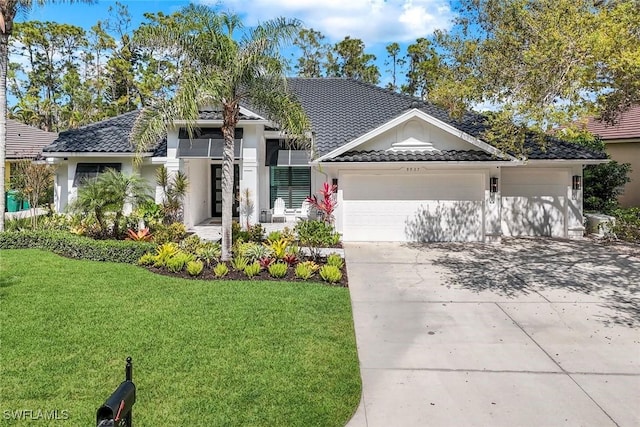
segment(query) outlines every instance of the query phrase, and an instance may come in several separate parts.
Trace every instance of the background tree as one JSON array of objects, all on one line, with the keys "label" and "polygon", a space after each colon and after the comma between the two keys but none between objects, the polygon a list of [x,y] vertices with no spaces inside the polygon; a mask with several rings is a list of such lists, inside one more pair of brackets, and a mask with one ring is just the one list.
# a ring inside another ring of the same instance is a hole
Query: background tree
[{"label": "background tree", "polygon": [[[286,61],[279,54],[284,43],[291,41],[300,28],[298,21],[279,19],[268,21],[253,29],[243,29],[237,16],[221,14],[205,6],[191,5],[181,11],[182,18],[173,25],[160,25],[148,26],[139,36],[139,43],[174,49],[184,58],[175,96],[143,110],[133,129],[132,140],[140,153],[157,143],[175,119],[185,120],[188,133],[192,135],[201,108],[208,106],[220,108],[223,116],[222,132],[224,139],[222,178],[222,260],[230,260],[232,237],[231,231],[233,198],[233,176],[235,128],[238,122],[241,102],[249,102],[294,138],[304,136],[308,126],[308,121],[302,109],[286,89]],[[233,38],[233,29],[244,30],[239,40]]]},{"label": "background tree", "polygon": [[429,94],[436,83],[441,77],[441,69],[440,58],[432,44],[427,38],[418,38],[415,43],[411,44],[407,47],[407,54],[408,70],[406,74],[406,83],[402,85],[402,92],[412,96],[418,97],[424,100],[429,100]]},{"label": "background tree", "polygon": [[330,46],[324,42],[325,36],[320,32],[313,29],[309,29],[303,28],[298,32],[292,44],[299,49],[299,53],[295,67],[297,70],[297,75],[301,77],[322,77],[325,73],[327,57]]},{"label": "background tree", "polygon": [[397,69],[403,66],[405,62],[404,58],[399,57],[400,49],[400,44],[394,42],[387,45],[386,49],[388,56],[387,60],[385,61],[385,65],[392,67],[386,71],[391,74],[391,81],[387,84],[387,88],[391,90],[397,91],[399,87],[398,88],[397,81]]},{"label": "background tree", "polygon": [[455,112],[484,102],[492,105],[496,111],[492,118],[493,132],[489,136],[503,144],[509,140],[512,149],[521,149],[525,127],[543,132],[561,124],[569,123],[587,114],[600,113],[606,118],[614,119],[617,112],[640,100],[640,32],[637,27],[640,20],[640,9],[636,0],[527,0],[515,1],[487,0],[462,0],[459,4],[457,21],[450,31],[436,33],[437,44],[446,66],[442,70],[444,77],[429,96]]},{"label": "background tree", "polygon": [[18,190],[21,196],[29,202],[31,217],[31,222],[33,229],[37,228],[37,224],[38,216],[36,212],[41,200],[47,195],[49,189],[53,186],[55,173],[55,167],[48,164],[39,162],[37,163],[30,160],[22,160],[15,164],[15,172],[12,178],[14,188]]},{"label": "background tree", "polygon": [[342,77],[351,78],[373,84],[379,83],[380,73],[378,67],[373,63],[376,59],[375,55],[364,53],[365,45],[361,39],[353,39],[348,36],[334,46],[328,57],[327,76],[332,77]]},{"label": "background tree", "polygon": [[[6,94],[7,85],[8,56],[9,38],[12,36],[14,20],[17,13],[27,11],[35,4],[43,5],[48,2],[45,0],[0,0],[0,232],[4,231],[5,191],[5,183],[4,179],[5,173],[6,143],[7,92]],[[91,0],[84,0],[84,2],[91,2]]]}]

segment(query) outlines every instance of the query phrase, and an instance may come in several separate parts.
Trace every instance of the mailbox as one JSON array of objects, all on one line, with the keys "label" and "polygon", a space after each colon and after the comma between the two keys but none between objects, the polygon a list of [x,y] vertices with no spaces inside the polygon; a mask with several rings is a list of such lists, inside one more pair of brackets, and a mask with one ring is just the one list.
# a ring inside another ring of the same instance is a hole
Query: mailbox
[{"label": "mailbox", "polygon": [[125,379],[107,399],[103,405],[99,407],[96,413],[96,427],[131,427],[132,423],[132,408],[136,401],[136,387],[132,380],[132,364],[131,359],[129,356],[125,369]]}]

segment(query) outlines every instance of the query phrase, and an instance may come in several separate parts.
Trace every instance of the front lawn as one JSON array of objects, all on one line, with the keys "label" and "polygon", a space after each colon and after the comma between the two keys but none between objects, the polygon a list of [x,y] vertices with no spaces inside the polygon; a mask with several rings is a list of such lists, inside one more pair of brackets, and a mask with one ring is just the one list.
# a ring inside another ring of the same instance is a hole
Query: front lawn
[{"label": "front lawn", "polygon": [[[138,396],[134,411],[134,425],[153,425],[209,426],[226,425],[279,426],[342,426],[348,421],[360,400],[360,379],[348,289],[310,284],[252,281],[194,281],[155,275],[141,268],[130,265],[66,259],[48,252],[31,250],[3,250],[0,254],[0,388],[4,423],[8,410],[67,411],[69,420],[52,422],[56,425],[95,426],[95,410],[122,380],[125,358],[132,355]],[[15,425],[48,425],[47,421],[26,420]]]}]

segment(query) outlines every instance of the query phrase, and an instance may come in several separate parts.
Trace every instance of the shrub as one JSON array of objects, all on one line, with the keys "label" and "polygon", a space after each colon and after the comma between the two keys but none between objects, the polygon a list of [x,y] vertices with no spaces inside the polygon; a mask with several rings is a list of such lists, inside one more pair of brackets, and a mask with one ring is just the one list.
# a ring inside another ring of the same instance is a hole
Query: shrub
[{"label": "shrub", "polygon": [[176,243],[169,242],[171,243],[166,243],[158,247],[156,251],[155,261],[153,265],[156,267],[162,268],[166,267],[169,260],[178,253],[179,249]]},{"label": "shrub", "polygon": [[186,266],[189,262],[194,260],[194,255],[190,254],[180,251],[177,252],[177,253],[167,260],[166,265],[167,269],[172,272],[176,273],[180,272],[185,269]]},{"label": "shrub", "polygon": [[613,232],[618,239],[636,243],[640,243],[640,208],[615,209],[612,213],[616,219],[613,228]]},{"label": "shrub", "polygon": [[269,241],[275,241],[279,240],[283,237],[283,233],[280,231],[278,230],[274,230],[276,231],[273,231],[268,234],[266,239]]},{"label": "shrub", "polygon": [[259,263],[257,261],[247,265],[244,269],[244,273],[245,273],[247,277],[251,278],[255,276],[261,271],[261,267]]},{"label": "shrub", "polygon": [[341,270],[344,266],[344,261],[342,257],[336,253],[333,253],[329,254],[326,261],[327,265],[331,265],[336,267]]},{"label": "shrub", "polygon": [[245,267],[249,264],[249,262],[246,257],[240,256],[235,256],[231,261],[231,265],[234,270],[239,271],[244,271]]},{"label": "shrub", "polygon": [[243,231],[241,226],[237,221],[233,221],[232,224],[232,242],[235,242],[239,240],[245,241],[245,242],[250,240],[250,235],[247,231]]},{"label": "shrub", "polygon": [[268,270],[270,275],[275,278],[282,278],[286,276],[288,270],[288,266],[286,263],[280,262],[275,262],[268,267]]},{"label": "shrub", "polygon": [[181,250],[188,253],[195,254],[198,249],[203,243],[199,236],[192,234],[187,236],[179,242],[179,246]]},{"label": "shrub", "polygon": [[267,258],[271,256],[272,252],[269,247],[267,247],[261,244],[254,243],[250,243],[245,249],[242,253],[242,255],[249,259],[251,262],[259,260],[263,258]]},{"label": "shrub", "polygon": [[270,265],[274,262],[274,259],[269,257],[263,257],[258,260],[259,263],[262,269],[268,269]]},{"label": "shrub", "polygon": [[153,265],[154,264],[156,260],[156,256],[152,253],[149,252],[140,257],[137,263],[138,265],[145,266]]},{"label": "shrub", "polygon": [[284,238],[280,238],[279,240],[273,241],[268,241],[267,243],[263,244],[270,249],[274,257],[278,259],[282,259],[285,256],[287,248],[290,242]]},{"label": "shrub", "polygon": [[42,229],[53,230],[70,231],[71,227],[71,217],[65,214],[59,214],[55,213],[43,217],[40,223]]},{"label": "shrub", "polygon": [[339,268],[335,266],[331,265],[326,265],[321,267],[319,271],[320,277],[325,281],[329,283],[338,283],[342,278],[342,274]]},{"label": "shrub", "polygon": [[225,263],[221,262],[216,265],[213,270],[215,277],[220,278],[225,276],[229,273],[229,269]]},{"label": "shrub", "polygon": [[208,266],[212,265],[214,261],[220,258],[221,254],[221,247],[219,243],[209,242],[203,242],[197,249],[195,253],[197,259],[201,260]]},{"label": "shrub", "polygon": [[339,242],[340,236],[334,229],[332,225],[318,220],[303,220],[298,223],[295,228],[300,244],[309,248],[310,255],[313,259],[317,259],[320,255],[319,248],[324,247],[333,246],[335,241]]},{"label": "shrub", "polygon": [[178,243],[186,236],[187,232],[185,225],[179,222],[175,222],[168,225],[158,225],[155,234],[155,241],[159,244],[170,242]]},{"label": "shrub", "polygon": [[300,279],[307,280],[313,276],[314,272],[309,266],[303,263],[300,263],[296,266],[295,271],[295,276]]},{"label": "shrub", "polygon": [[152,240],[152,236],[149,231],[149,228],[143,228],[143,229],[136,231],[132,229],[128,229],[127,232],[127,240],[140,241],[150,241]]},{"label": "shrub", "polygon": [[202,261],[198,260],[192,260],[187,263],[186,268],[187,271],[190,276],[197,276],[201,274],[204,268],[204,264]]},{"label": "shrub", "polygon": [[256,224],[252,226],[247,230],[249,240],[254,242],[261,243],[264,239],[265,235],[265,231],[262,225],[260,224]]},{"label": "shrub", "polygon": [[152,251],[157,247],[154,243],[110,240],[96,240],[64,231],[38,230],[27,230],[19,232],[6,232],[0,233],[0,249],[25,249],[30,248],[47,250],[70,258],[135,264],[146,253]]},{"label": "shrub", "polygon": [[314,273],[318,271],[320,267],[316,262],[309,260],[308,261],[304,261],[298,264],[299,265],[301,264],[306,266],[308,268]]},{"label": "shrub", "polygon": [[289,265],[291,266],[291,265],[295,264],[298,260],[298,258],[296,254],[292,253],[286,253],[283,258],[283,261]]}]

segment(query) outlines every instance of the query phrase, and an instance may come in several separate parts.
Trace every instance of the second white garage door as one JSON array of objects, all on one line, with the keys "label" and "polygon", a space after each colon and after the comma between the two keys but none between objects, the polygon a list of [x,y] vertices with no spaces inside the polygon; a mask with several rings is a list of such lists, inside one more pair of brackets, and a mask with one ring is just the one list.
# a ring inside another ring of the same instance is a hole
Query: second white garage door
[{"label": "second white garage door", "polygon": [[346,174],[341,177],[340,182],[343,198],[341,210],[343,241],[414,241],[421,242],[444,241],[481,241],[483,237],[483,213],[484,175],[469,173],[435,173],[431,174],[400,175],[388,174]]}]

